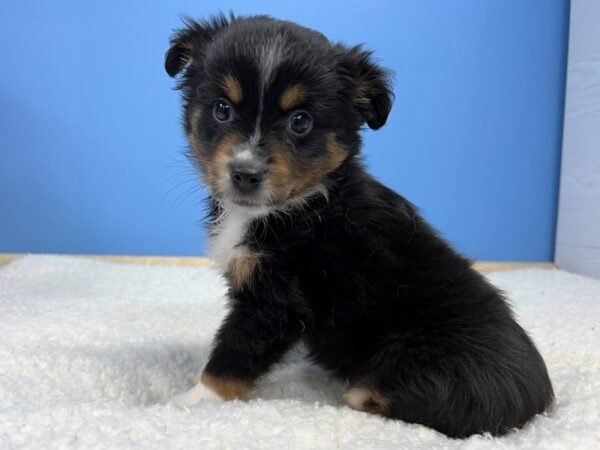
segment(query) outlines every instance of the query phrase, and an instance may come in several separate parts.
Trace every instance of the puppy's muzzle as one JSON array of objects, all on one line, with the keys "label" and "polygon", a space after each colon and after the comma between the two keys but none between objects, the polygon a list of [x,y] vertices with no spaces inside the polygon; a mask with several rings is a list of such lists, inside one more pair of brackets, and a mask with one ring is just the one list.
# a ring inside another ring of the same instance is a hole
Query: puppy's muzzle
[{"label": "puppy's muzzle", "polygon": [[250,164],[238,163],[233,163],[230,167],[230,175],[232,184],[239,193],[245,195],[251,195],[257,192],[262,184],[266,171]]}]

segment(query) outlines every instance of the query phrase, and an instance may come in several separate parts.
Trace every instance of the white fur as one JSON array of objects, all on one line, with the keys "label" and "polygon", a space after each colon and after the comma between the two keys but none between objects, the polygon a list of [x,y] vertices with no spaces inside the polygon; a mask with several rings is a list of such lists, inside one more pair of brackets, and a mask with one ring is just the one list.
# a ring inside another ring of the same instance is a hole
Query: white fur
[{"label": "white fur", "polygon": [[230,260],[235,257],[239,256],[240,251],[238,246],[247,231],[247,226],[251,218],[242,211],[233,210],[223,213],[210,237],[210,244],[209,255],[223,269],[227,268]]},{"label": "white fur", "polygon": [[240,244],[247,231],[247,228],[252,219],[259,217],[268,213],[268,208],[248,208],[225,204],[223,213],[216,221],[215,227],[210,236],[209,255],[222,269],[226,269],[231,259],[243,256],[247,249]]},{"label": "white fur", "polygon": [[284,38],[280,35],[269,41],[265,45],[260,47],[258,55],[259,57],[261,74],[261,78],[263,90],[270,81],[275,70],[282,60],[284,55]]},{"label": "white fur", "polygon": [[260,127],[261,116],[259,115],[258,114],[257,118],[254,131],[249,140],[249,144],[251,148],[252,148],[256,147],[259,143],[262,137],[262,135]]},{"label": "white fur", "polygon": [[167,402],[168,404],[184,408],[193,406],[203,400],[222,400],[214,391],[207,387],[200,381],[186,392],[171,397]]},{"label": "white fur", "polygon": [[259,61],[261,83],[260,88],[258,113],[256,119],[254,131],[249,140],[250,149],[254,148],[259,143],[262,136],[260,125],[264,107],[264,95],[266,87],[270,81],[273,73],[275,69],[281,61],[283,57],[283,36],[278,36],[259,48],[257,56]]},{"label": "white fur", "polygon": [[233,161],[244,161],[253,160],[254,156],[250,148],[244,148],[243,150],[236,154],[235,155],[233,159],[235,160]]}]

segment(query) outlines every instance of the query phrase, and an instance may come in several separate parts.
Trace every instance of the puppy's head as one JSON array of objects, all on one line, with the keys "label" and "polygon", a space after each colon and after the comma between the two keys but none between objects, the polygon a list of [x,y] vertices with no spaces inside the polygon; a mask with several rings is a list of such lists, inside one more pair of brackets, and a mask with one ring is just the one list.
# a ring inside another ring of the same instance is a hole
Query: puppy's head
[{"label": "puppy's head", "polygon": [[359,130],[365,123],[375,130],[384,125],[391,107],[392,98],[388,73],[373,62],[370,52],[331,43],[321,34],[293,24],[263,16],[240,18],[219,16],[207,21],[186,21],[186,27],[175,33],[166,56],[165,69],[173,77],[181,73],[179,88],[183,91],[185,129],[195,159],[213,196],[220,202],[254,210],[277,208],[326,188],[331,174],[348,158],[356,154],[360,144]]}]

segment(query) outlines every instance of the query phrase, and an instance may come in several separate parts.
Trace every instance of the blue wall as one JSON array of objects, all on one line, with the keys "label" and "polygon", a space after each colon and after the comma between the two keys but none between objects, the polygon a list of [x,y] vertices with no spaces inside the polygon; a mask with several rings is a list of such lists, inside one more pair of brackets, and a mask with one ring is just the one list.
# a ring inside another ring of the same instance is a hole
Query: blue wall
[{"label": "blue wall", "polygon": [[492,260],[551,260],[553,256],[568,24],[568,0],[522,0],[284,1],[172,1],[159,3],[140,1],[8,1],[0,3],[0,252],[46,252],[202,255],[204,248],[202,193],[181,153],[185,143],[179,125],[179,101],[171,80],[162,69],[169,32],[180,25],[180,15],[203,16],[230,8],[239,13],[267,13],[319,29],[332,39],[352,43],[365,42],[396,75],[396,103],[386,128],[365,135],[367,161],[375,175],[421,207],[425,216],[454,244],[472,258]]}]

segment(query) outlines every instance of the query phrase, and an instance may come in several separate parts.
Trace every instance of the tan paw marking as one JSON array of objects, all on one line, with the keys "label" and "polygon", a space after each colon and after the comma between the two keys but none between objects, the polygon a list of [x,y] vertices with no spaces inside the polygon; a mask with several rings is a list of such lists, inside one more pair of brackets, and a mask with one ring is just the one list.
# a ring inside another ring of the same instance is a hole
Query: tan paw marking
[{"label": "tan paw marking", "polygon": [[390,407],[388,398],[380,392],[370,388],[362,387],[352,387],[342,396],[347,405],[356,410],[374,414],[388,416],[389,414]]},{"label": "tan paw marking", "polygon": [[201,377],[201,383],[203,384],[217,394],[222,400],[246,399],[250,394],[254,387],[254,382],[249,380],[226,378],[218,378],[211,375],[206,372],[204,372]]}]

